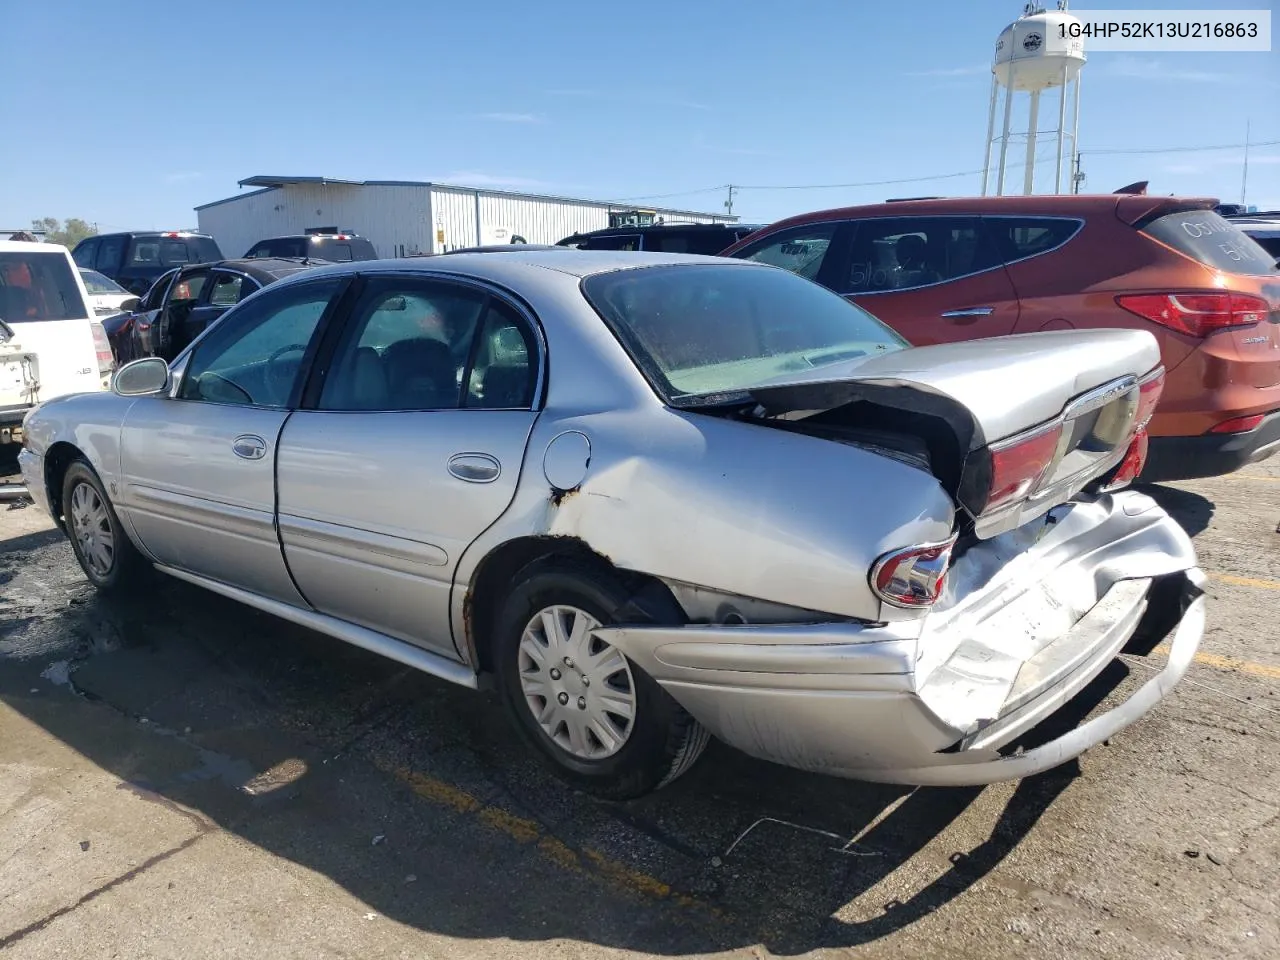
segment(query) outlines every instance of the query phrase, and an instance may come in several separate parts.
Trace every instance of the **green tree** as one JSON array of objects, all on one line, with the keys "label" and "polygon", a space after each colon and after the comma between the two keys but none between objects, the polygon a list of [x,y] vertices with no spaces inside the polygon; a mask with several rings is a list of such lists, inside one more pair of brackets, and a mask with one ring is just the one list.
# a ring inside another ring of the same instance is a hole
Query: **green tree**
[{"label": "green tree", "polygon": [[45,232],[45,241],[64,245],[70,249],[75,247],[77,243],[86,238],[97,234],[97,228],[80,218],[69,218],[61,223],[57,218],[46,217],[32,221],[33,230]]}]

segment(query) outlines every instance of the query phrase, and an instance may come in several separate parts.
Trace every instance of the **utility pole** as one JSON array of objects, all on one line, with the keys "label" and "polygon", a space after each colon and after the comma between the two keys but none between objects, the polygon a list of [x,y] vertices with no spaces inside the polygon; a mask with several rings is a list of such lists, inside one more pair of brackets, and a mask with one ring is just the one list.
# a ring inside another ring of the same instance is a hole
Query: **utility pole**
[{"label": "utility pole", "polygon": [[1242,177],[1241,197],[1240,202],[1243,207],[1246,203],[1246,197],[1250,133],[1250,121],[1246,120],[1246,135],[1244,147],[1244,157]]},{"label": "utility pole", "polygon": [[728,194],[728,198],[724,205],[728,216],[732,216],[733,210],[734,195],[736,188],[733,184],[727,185]]},{"label": "utility pole", "polygon": [[1074,160],[1074,171],[1072,175],[1072,194],[1080,194],[1080,187],[1083,182],[1085,177],[1081,169],[1082,161],[1082,154],[1077,151]]}]

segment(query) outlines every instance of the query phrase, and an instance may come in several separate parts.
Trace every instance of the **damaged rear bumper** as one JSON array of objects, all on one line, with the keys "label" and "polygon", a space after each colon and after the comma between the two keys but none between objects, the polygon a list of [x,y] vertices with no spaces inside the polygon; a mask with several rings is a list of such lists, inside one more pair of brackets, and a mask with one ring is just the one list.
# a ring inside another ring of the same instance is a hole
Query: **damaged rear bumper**
[{"label": "damaged rear bumper", "polygon": [[[871,625],[852,622],[774,625],[617,626],[599,631],[599,635],[622,650],[719,738],[751,755],[801,769],[863,779],[922,785],[974,785],[1024,777],[1061,765],[1144,716],[1179,682],[1198,648],[1204,627],[1203,579],[1186,533],[1147,496],[1129,491],[1056,509],[1045,526],[1031,525],[972,549],[953,564],[948,593],[929,616],[913,621]],[[1161,671],[1123,702],[1042,746],[1011,754],[1014,741],[1071,702],[1137,635],[1154,632],[1170,649]]]}]

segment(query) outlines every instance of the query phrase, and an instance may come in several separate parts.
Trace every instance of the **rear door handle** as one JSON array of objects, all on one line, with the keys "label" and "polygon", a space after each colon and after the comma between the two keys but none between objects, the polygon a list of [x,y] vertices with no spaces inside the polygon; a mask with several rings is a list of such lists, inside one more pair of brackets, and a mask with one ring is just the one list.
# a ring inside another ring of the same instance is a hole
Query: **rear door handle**
[{"label": "rear door handle", "polygon": [[236,456],[244,459],[253,460],[261,459],[265,455],[266,449],[266,442],[263,438],[252,435],[241,435],[232,442],[232,449]]},{"label": "rear door handle", "polygon": [[988,306],[981,307],[973,307],[947,311],[942,313],[940,317],[949,319],[958,318],[973,318],[991,315],[994,311],[994,307]]},{"label": "rear door handle", "polygon": [[497,479],[501,472],[500,462],[490,455],[482,453],[460,453],[451,457],[448,463],[448,472],[459,480],[475,483],[488,483]]}]

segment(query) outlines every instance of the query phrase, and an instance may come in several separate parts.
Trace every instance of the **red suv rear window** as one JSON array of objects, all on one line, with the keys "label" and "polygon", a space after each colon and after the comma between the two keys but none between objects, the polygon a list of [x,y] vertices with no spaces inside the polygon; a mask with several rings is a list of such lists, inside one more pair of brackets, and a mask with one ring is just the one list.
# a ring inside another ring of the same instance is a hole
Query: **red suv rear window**
[{"label": "red suv rear window", "polygon": [[1141,230],[1161,242],[1207,266],[1230,273],[1254,276],[1263,276],[1276,274],[1275,258],[1267,253],[1259,244],[1233,224],[1211,210],[1191,210],[1165,215],[1145,225]]}]

